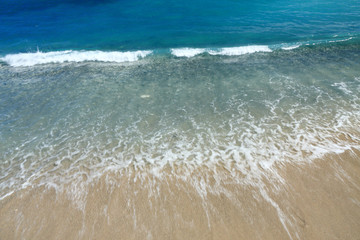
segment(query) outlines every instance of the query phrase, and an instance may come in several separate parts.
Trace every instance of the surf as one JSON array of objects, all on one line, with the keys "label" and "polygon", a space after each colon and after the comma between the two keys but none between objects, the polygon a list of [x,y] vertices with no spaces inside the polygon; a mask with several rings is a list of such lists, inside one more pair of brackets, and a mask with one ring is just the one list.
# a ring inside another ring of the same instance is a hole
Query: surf
[{"label": "surf", "polygon": [[292,42],[267,45],[252,45],[228,47],[214,47],[202,48],[184,47],[164,49],[141,50],[125,51],[84,50],[71,50],[51,51],[47,52],[38,50],[36,52],[16,53],[7,54],[0,58],[0,62],[2,62],[13,67],[27,67],[42,64],[57,64],[69,62],[69,63],[73,62],[77,63],[82,62],[109,62],[118,63],[135,62],[147,58],[160,56],[164,57],[168,56],[182,58],[192,58],[200,55],[219,56],[237,56],[260,53],[271,53],[275,51],[291,51],[299,48],[313,46],[323,46],[349,42],[359,42],[359,36],[353,36],[349,37],[343,36],[334,36],[334,38],[318,40],[311,40],[300,42]]}]

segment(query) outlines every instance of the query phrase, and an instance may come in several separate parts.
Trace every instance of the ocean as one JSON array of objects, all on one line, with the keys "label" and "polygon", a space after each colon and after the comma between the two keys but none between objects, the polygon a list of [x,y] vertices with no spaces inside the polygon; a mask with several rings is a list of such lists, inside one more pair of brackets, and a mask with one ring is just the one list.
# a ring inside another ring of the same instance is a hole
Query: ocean
[{"label": "ocean", "polygon": [[[241,0],[208,1],[114,0],[98,1],[66,0],[62,1],[24,0],[2,0],[0,4],[0,212],[2,216],[0,239],[55,239],[70,236],[75,239],[109,238],[109,233],[126,225],[118,234],[131,234],[124,239],[191,239],[183,233],[194,229],[204,234],[193,239],[220,239],[212,233],[220,233],[214,226],[226,226],[225,239],[272,239],[303,239],[307,236],[300,228],[294,213],[289,210],[295,203],[285,204],[280,196],[283,189],[292,189],[282,173],[283,166],[304,165],[335,158],[339,165],[332,176],[347,179],[356,190],[341,187],[352,193],[352,211],[344,219],[359,216],[359,178],[348,172],[337,157],[342,156],[359,168],[360,145],[360,0],[249,1]],[[266,215],[256,215],[251,211],[218,220],[223,211],[219,199],[225,198],[233,209],[241,209],[248,204],[245,195],[273,209]],[[248,226],[238,218],[246,216],[247,221],[254,222],[249,235],[231,234],[233,228],[225,222],[235,221],[238,226]],[[269,221],[278,222],[279,232],[253,234],[260,224],[266,231]],[[67,211],[78,211],[76,223],[66,224],[68,216],[63,214],[64,205]],[[188,197],[198,203],[191,211],[176,200],[176,195],[185,202]],[[346,231],[353,233],[347,240],[359,233],[355,219]],[[173,206],[164,203],[173,198]],[[96,223],[104,226],[96,230]],[[129,219],[120,221],[125,214]],[[308,239],[321,239],[313,235]]]}]

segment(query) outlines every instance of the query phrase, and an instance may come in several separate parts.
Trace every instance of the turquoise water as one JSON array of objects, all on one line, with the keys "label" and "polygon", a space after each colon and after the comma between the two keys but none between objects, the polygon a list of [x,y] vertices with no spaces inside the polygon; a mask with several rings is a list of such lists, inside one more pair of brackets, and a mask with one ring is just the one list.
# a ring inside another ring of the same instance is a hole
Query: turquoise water
[{"label": "turquoise water", "polygon": [[182,166],[190,171],[199,166],[215,167],[220,165],[231,171],[239,171],[248,176],[257,176],[260,172],[269,171],[278,163],[309,161],[330,153],[339,153],[351,149],[360,149],[360,41],[359,37],[360,15],[360,1],[284,1],[88,1],[3,1],[0,10],[0,130],[0,191],[2,199],[20,188],[42,185],[58,187],[66,183],[86,181],[90,183],[106,172],[130,168],[135,170],[150,169],[156,173],[165,167]]},{"label": "turquoise water", "polygon": [[130,1],[120,0],[92,1],[70,0],[63,1],[25,0],[14,1],[10,0],[2,0],[0,11],[0,54],[24,52],[35,52],[38,48],[42,51],[75,50],[119,50],[123,51],[163,49],[183,47],[228,47],[252,45],[267,45],[293,42],[330,39],[336,37],[341,38],[360,34],[360,2],[356,0],[335,1],[331,0],[304,0],[286,1],[272,0],[268,1],[260,0],[251,1],[241,0],[232,0],[216,1],[212,0],[180,1],[175,0],[165,1],[158,1],[136,0]]}]

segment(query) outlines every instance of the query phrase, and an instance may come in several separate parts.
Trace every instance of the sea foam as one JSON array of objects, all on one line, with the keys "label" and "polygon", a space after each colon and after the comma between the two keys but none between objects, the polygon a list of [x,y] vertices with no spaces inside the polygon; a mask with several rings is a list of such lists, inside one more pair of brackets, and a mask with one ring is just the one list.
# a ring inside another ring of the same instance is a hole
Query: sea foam
[{"label": "sea foam", "polygon": [[258,52],[272,52],[272,51],[268,46],[264,45],[253,45],[251,46],[230,47],[226,48],[209,49],[199,48],[185,48],[171,49],[171,52],[174,56],[179,57],[193,57],[200,54],[205,53],[205,52],[211,55],[219,55],[234,56],[253,53]]},{"label": "sea foam", "polygon": [[15,67],[26,66],[31,66],[39,64],[55,63],[72,62],[94,61],[109,62],[131,62],[139,60],[141,58],[143,58],[152,53],[152,51],[134,51],[122,52],[114,51],[110,52],[98,51],[78,51],[68,50],[66,51],[42,52],[39,51],[34,53],[27,53],[9,54],[4,57],[0,58],[0,60],[5,62],[10,65]]},{"label": "sea foam", "polygon": [[207,50],[203,48],[178,48],[176,49],[171,49],[171,52],[174,56],[179,57],[193,57],[200,54],[205,52]]},{"label": "sea foam", "polygon": [[286,50],[292,50],[297,48],[301,46],[301,44],[296,44],[298,45],[289,45],[281,47],[281,49]]},{"label": "sea foam", "polygon": [[222,55],[233,56],[246,54],[258,52],[272,52],[272,51],[268,46],[262,45],[253,45],[251,46],[232,47],[226,48],[221,48],[217,50],[211,50],[210,49],[209,54],[214,55]]},{"label": "sea foam", "polygon": [[271,45],[254,45],[233,47],[217,48],[192,48],[188,47],[180,48],[146,50],[120,52],[118,51],[111,51],[107,52],[98,50],[90,51],[82,50],[84,51],[69,50],[63,51],[43,52],[39,51],[32,53],[26,53],[8,54],[3,57],[0,57],[0,63],[4,62],[13,67],[20,67],[33,66],[39,64],[73,62],[95,61],[104,62],[133,62],[152,54],[156,55],[158,54],[162,55],[163,54],[167,55],[170,51],[171,56],[191,58],[201,54],[231,56],[238,56],[246,54],[250,54],[260,52],[271,52],[279,50],[292,50],[303,46],[323,44],[347,41],[353,39],[353,37],[343,39],[307,41],[303,42],[283,43]]}]

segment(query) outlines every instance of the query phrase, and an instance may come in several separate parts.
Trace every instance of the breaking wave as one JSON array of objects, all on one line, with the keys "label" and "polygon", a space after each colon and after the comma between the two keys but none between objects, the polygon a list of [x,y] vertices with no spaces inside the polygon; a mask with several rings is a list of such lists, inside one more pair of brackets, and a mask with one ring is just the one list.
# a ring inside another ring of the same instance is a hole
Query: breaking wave
[{"label": "breaking wave", "polygon": [[219,48],[193,48],[189,47],[179,48],[129,51],[124,52],[116,51],[103,51],[99,50],[91,51],[84,50],[78,51],[74,50],[58,51],[45,52],[39,51],[31,53],[22,53],[8,54],[3,57],[0,57],[0,61],[14,67],[26,67],[41,64],[73,62],[81,62],[90,61],[124,63],[125,62],[134,62],[149,56],[150,55],[167,55],[169,54],[175,57],[183,57],[190,58],[201,54],[230,56],[238,56],[246,54],[251,54],[260,52],[267,53],[279,50],[293,50],[303,46],[326,44],[348,41],[356,37],[349,37],[347,38],[338,38],[323,40],[317,40],[302,42],[284,43],[269,45],[255,45]]},{"label": "breaking wave", "polygon": [[55,63],[74,62],[94,61],[109,62],[133,62],[145,57],[153,52],[151,51],[137,51],[119,52],[115,51],[111,52],[98,51],[78,51],[68,50],[66,51],[42,52],[39,51],[34,53],[27,53],[9,54],[4,57],[0,59],[10,65],[15,67],[26,66],[31,66],[39,64]]}]

